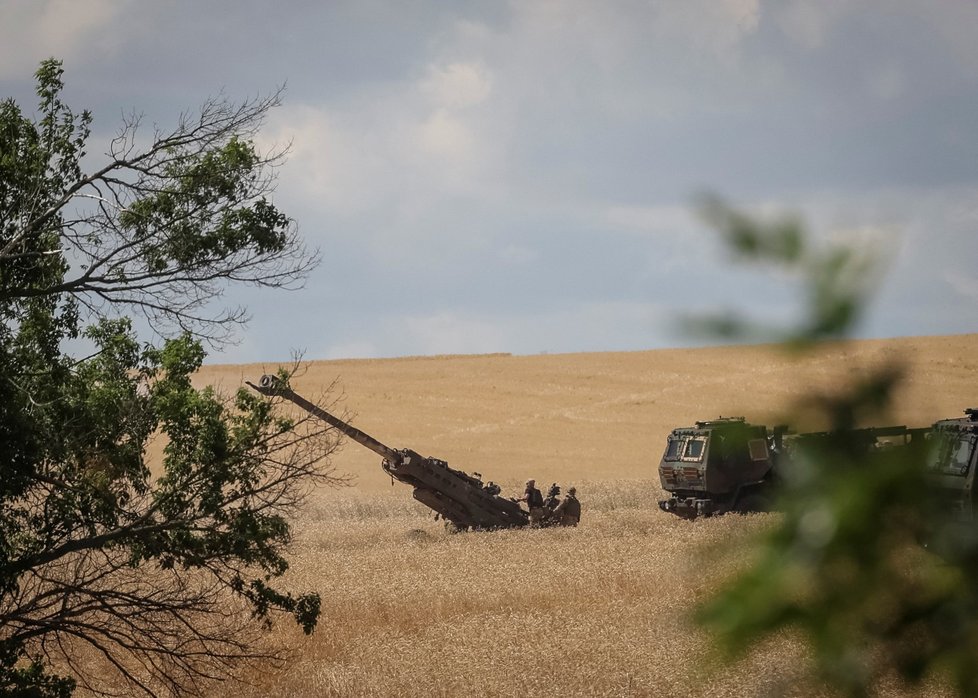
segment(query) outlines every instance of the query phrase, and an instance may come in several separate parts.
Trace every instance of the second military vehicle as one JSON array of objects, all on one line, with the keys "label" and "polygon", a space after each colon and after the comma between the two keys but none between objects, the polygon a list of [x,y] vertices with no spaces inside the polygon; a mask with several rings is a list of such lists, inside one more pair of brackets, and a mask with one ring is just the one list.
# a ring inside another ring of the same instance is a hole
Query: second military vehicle
[{"label": "second military vehicle", "polygon": [[[685,518],[693,519],[702,516],[732,512],[767,511],[772,504],[782,469],[796,447],[803,442],[831,436],[824,433],[791,434],[785,426],[777,426],[770,431],[764,426],[751,424],[741,417],[696,422],[694,426],[674,429],[669,435],[665,452],[659,464],[660,484],[672,496],[659,502],[660,509]],[[876,447],[908,444],[926,430],[895,426],[891,427],[850,430],[845,433],[847,438],[854,439],[857,447],[868,451]]]},{"label": "second military vehicle", "polygon": [[928,463],[928,477],[943,501],[952,507],[960,520],[973,521],[976,517],[974,497],[975,472],[978,467],[978,409],[970,408],[965,410],[965,417],[938,421],[932,427],[927,436],[932,441]]}]

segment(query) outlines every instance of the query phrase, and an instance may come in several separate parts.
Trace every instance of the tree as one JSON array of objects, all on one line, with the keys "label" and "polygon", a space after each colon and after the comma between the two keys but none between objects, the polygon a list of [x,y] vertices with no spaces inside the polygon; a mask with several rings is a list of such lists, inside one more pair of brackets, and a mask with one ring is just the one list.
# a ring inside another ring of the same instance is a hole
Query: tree
[{"label": "tree", "polygon": [[[868,451],[849,435],[854,427],[878,425],[904,372],[896,363],[874,368],[842,390],[829,394],[810,393],[794,410],[801,418],[816,419],[829,436],[801,447],[784,473],[779,504],[780,515],[759,535],[743,542],[752,562],[729,580],[699,609],[698,618],[728,657],[736,657],[788,629],[806,640],[811,658],[810,677],[850,696],[872,695],[885,677],[914,685],[934,679],[966,696],[978,694],[978,586],[978,540],[973,521],[962,522],[928,475],[932,443],[915,439],[908,447]],[[751,261],[772,262],[797,274],[809,288],[807,313],[798,329],[778,335],[794,349],[806,350],[821,339],[845,337],[851,330],[875,279],[872,256],[843,245],[821,251],[810,247],[797,220],[760,223],[714,199],[704,208],[708,219],[718,227],[737,255]],[[709,322],[729,336],[745,331],[743,322]]]},{"label": "tree", "polygon": [[[96,692],[193,693],[208,679],[228,676],[241,660],[276,654],[252,642],[255,629],[278,613],[290,613],[308,634],[320,615],[316,593],[291,593],[275,585],[288,566],[285,554],[291,535],[288,519],[312,485],[334,481],[327,465],[333,437],[314,423],[276,416],[272,403],[242,389],[232,399],[192,386],[191,378],[205,356],[201,341],[226,342],[245,317],[243,309],[222,309],[216,301],[229,282],[296,288],[319,258],[304,248],[294,223],[268,200],[283,153],[261,154],[251,140],[280,95],[240,103],[212,99],[192,118],[185,114],[172,132],[156,132],[142,149],[139,118],[128,118],[110,146],[107,163],[87,174],[82,169],[92,118],[88,111],[76,116],[62,101],[62,63],[50,58],[37,71],[38,116],[27,118],[12,99],[0,102],[0,508],[0,691],[16,695],[68,695],[78,683]],[[145,316],[156,331],[156,343],[141,344],[126,313]],[[147,444],[156,437],[166,441],[161,465],[152,472],[146,461]],[[81,337],[95,349],[81,360],[65,348]],[[110,666],[123,683],[97,673]]]}]

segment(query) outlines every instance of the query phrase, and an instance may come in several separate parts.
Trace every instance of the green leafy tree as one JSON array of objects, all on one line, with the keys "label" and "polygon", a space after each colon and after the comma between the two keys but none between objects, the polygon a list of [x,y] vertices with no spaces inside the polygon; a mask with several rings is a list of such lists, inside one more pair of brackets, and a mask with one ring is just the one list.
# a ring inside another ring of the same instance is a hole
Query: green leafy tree
[{"label": "green leafy tree", "polygon": [[[138,119],[129,118],[110,146],[105,164],[90,172],[82,171],[92,118],[87,111],[76,116],[62,101],[62,66],[52,58],[36,72],[39,111],[29,117],[9,98],[0,108],[0,694],[64,697],[78,684],[102,693],[196,693],[208,679],[228,677],[242,660],[275,655],[254,642],[256,632],[277,613],[290,613],[308,634],[320,615],[318,594],[283,591],[277,581],[288,568],[289,518],[311,486],[332,481],[326,458],[335,444],[316,424],[277,417],[270,402],[244,390],[229,399],[190,382],[205,356],[201,341],[225,342],[245,317],[243,309],[224,310],[216,300],[230,282],[295,288],[319,259],[304,248],[293,222],[267,200],[282,153],[261,154],[251,140],[279,95],[238,104],[212,99],[193,117],[184,114],[175,130],[142,140]],[[145,318],[158,335],[156,345],[138,341],[130,315]],[[147,465],[147,445],[156,437],[166,443],[159,468]],[[80,359],[65,348],[85,344],[95,348]]]},{"label": "green leafy tree", "polygon": [[[966,696],[978,694],[978,542],[974,521],[962,521],[949,500],[935,486],[931,471],[935,439],[914,438],[908,446],[867,451],[851,431],[861,426],[879,426],[903,373],[896,363],[874,368],[839,393],[812,393],[792,409],[799,422],[818,424],[829,436],[804,442],[784,470],[777,516],[760,535],[744,543],[752,563],[728,582],[698,610],[698,618],[728,658],[739,657],[762,642],[793,630],[811,648],[811,679],[853,697],[873,694],[884,678],[912,685],[934,679]],[[739,258],[787,269],[808,288],[806,316],[797,328],[765,335],[780,337],[790,348],[806,350],[821,340],[844,338],[852,329],[878,276],[872,255],[847,246],[815,249],[797,219],[761,223],[715,199],[707,200],[704,211]],[[739,320],[710,320],[704,324],[728,336],[757,336],[749,323]]]}]

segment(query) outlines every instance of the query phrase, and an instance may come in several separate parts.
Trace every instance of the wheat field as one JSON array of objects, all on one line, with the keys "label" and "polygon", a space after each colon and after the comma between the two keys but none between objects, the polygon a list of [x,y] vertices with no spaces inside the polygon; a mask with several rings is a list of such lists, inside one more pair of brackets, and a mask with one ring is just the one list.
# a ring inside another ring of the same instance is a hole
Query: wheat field
[{"label": "wheat field", "polygon": [[[584,509],[580,528],[449,534],[412,496],[409,488],[384,476],[377,455],[350,442],[331,459],[337,474],[353,476],[351,486],[314,491],[296,522],[288,586],[322,593],[324,610],[316,633],[307,638],[283,620],[269,632],[268,642],[291,648],[284,667],[251,667],[233,692],[242,696],[506,696],[517,695],[672,696],[811,695],[819,692],[799,679],[807,651],[795,637],[779,637],[728,668],[710,672],[710,639],[689,620],[689,611],[727,576],[748,561],[751,551],[736,541],[772,523],[775,514],[682,521],[657,510],[660,488],[655,470],[669,430],[701,419],[735,415],[770,425],[818,391],[841,385],[884,362],[900,362],[906,373],[886,423],[922,426],[978,405],[978,335],[864,341],[827,345],[799,360],[766,346],[531,356],[488,355],[310,362],[292,386],[305,397],[318,398],[331,386],[341,408],[355,414],[355,425],[393,448],[408,447],[502,484],[504,496],[518,496],[524,480],[532,476],[543,490],[552,482],[576,486]],[[196,380],[230,392],[276,365],[205,366]],[[893,680],[879,686],[883,695],[912,695]]]}]

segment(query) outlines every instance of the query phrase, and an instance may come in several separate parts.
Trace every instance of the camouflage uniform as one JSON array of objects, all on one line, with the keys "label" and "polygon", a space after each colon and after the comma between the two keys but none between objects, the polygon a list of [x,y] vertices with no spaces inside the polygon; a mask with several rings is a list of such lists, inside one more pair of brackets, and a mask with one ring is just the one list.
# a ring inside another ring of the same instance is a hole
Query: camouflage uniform
[{"label": "camouflage uniform", "polygon": [[570,488],[566,497],[562,500],[553,513],[553,517],[558,521],[560,526],[577,526],[580,520],[581,512],[581,506],[579,501],[576,497],[576,488]]},{"label": "camouflage uniform", "polygon": [[529,522],[531,526],[539,526],[544,514],[542,493],[535,486],[535,480],[528,480],[526,484],[526,489],[524,495],[519,501],[526,501],[529,511]]}]

